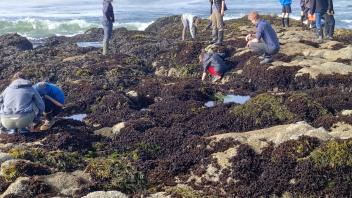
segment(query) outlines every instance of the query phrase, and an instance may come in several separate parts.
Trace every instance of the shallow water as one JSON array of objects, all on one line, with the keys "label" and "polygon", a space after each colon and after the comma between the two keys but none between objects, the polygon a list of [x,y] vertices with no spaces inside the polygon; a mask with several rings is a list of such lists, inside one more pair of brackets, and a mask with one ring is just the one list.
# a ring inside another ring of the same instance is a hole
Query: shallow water
[{"label": "shallow water", "polygon": [[83,121],[87,116],[87,114],[76,114],[68,117],[64,117],[67,119],[73,119],[74,120],[83,122]]},{"label": "shallow water", "polygon": [[[238,104],[244,104],[249,100],[250,100],[251,97],[250,96],[246,96],[238,95],[228,94],[230,95],[227,95],[223,97],[221,102],[225,104],[235,103]],[[209,108],[216,106],[217,103],[214,101],[209,101],[205,103],[205,106]]]},{"label": "shallow water", "polygon": [[102,48],[102,42],[98,41],[94,42],[77,42],[77,46],[80,47],[84,48],[88,47],[101,48]]}]

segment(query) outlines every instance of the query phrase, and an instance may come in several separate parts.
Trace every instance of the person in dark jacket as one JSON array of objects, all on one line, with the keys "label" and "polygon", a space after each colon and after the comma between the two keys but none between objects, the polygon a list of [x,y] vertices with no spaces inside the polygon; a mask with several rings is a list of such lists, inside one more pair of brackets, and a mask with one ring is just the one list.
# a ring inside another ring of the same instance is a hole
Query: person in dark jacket
[{"label": "person in dark jacket", "polygon": [[115,21],[113,8],[112,4],[113,0],[103,0],[103,18],[102,23],[104,31],[103,50],[103,55],[107,55],[109,47],[109,41],[111,38],[112,34],[113,24]]},{"label": "person in dark jacket", "polygon": [[246,37],[246,41],[248,41],[247,46],[253,51],[261,55],[263,55],[259,58],[263,59],[260,63],[260,64],[264,64],[272,62],[272,55],[273,55],[279,52],[280,46],[279,41],[277,37],[277,35],[275,31],[269,23],[260,17],[258,13],[254,11],[255,12],[251,12],[248,16],[248,18],[255,26],[256,24],[256,33],[255,37],[251,34],[247,35]]},{"label": "person in dark jacket", "polygon": [[316,21],[317,35],[318,40],[317,40],[320,44],[323,40],[323,36],[322,25],[321,20],[322,22],[322,17],[326,14],[328,7],[328,0],[313,0],[313,5],[311,11],[310,9],[310,14],[315,14]]},{"label": "person in dark jacket", "polygon": [[44,103],[39,94],[32,86],[32,82],[25,80],[22,73],[18,72],[13,76],[13,80],[9,86],[4,90],[0,96],[0,114],[2,127],[8,129],[12,133],[19,129],[22,134],[28,132],[33,122],[39,122],[40,117],[44,110]]},{"label": "person in dark jacket", "polygon": [[53,117],[57,116],[63,110],[64,106],[65,98],[64,93],[59,87],[54,84],[47,82],[43,81],[38,83],[33,86],[38,92],[42,98],[45,104],[44,117],[45,120],[43,125],[41,126],[40,130],[44,131],[49,129],[54,123],[55,122],[52,122]]},{"label": "person in dark jacket", "polygon": [[327,39],[330,40],[334,39],[333,38],[335,26],[334,11],[333,4],[333,0],[328,0],[328,7],[327,12],[324,16],[325,20],[325,32],[324,30]]},{"label": "person in dark jacket", "polygon": [[289,27],[289,15],[292,11],[291,9],[291,5],[292,1],[290,0],[280,0],[280,2],[282,6],[282,17],[281,15],[282,25],[284,27]]},{"label": "person in dark jacket", "polygon": [[226,9],[225,0],[209,0],[211,4],[211,10],[212,34],[212,42],[216,44],[217,45],[222,45],[224,38],[224,25],[223,21],[224,13]]},{"label": "person in dark jacket", "polygon": [[212,82],[216,82],[222,79],[224,74],[229,70],[229,67],[224,61],[223,55],[218,53],[206,53],[203,49],[199,57],[199,59],[200,64],[202,64],[203,68],[202,82],[203,81],[204,81],[207,75],[207,73],[210,73],[213,77],[213,78]]}]

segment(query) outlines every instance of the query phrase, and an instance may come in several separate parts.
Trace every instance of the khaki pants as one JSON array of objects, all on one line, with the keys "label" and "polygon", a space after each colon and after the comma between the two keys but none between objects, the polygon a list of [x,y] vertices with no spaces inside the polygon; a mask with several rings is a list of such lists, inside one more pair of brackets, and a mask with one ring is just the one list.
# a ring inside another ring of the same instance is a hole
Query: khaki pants
[{"label": "khaki pants", "polygon": [[221,16],[221,13],[215,10],[212,13],[211,18],[213,31],[215,28],[215,30],[217,29],[218,31],[222,31],[224,30],[223,23],[223,16]]},{"label": "khaki pants", "polygon": [[33,113],[22,114],[24,115],[19,115],[7,116],[1,115],[1,125],[7,129],[19,129],[28,127],[33,123],[33,119],[34,121],[36,115],[35,112],[31,112]]}]

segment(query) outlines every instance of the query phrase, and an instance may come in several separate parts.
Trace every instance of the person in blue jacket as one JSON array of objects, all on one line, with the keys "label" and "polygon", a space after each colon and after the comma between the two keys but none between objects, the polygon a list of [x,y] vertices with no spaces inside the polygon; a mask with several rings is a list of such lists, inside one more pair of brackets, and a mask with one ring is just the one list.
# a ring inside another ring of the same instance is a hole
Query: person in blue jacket
[{"label": "person in blue jacket", "polygon": [[310,10],[310,14],[315,14],[316,22],[317,36],[317,40],[320,44],[323,40],[323,36],[322,25],[321,20],[322,22],[322,17],[327,13],[328,7],[328,0],[313,0],[312,9]]},{"label": "person in blue jacket", "polygon": [[44,118],[45,119],[44,123],[41,127],[40,130],[47,130],[51,127],[53,123],[52,121],[53,117],[57,116],[63,110],[64,106],[65,98],[64,93],[59,87],[54,84],[43,81],[38,83],[33,86],[38,92],[43,99],[44,103],[45,103]]},{"label": "person in blue jacket", "polygon": [[256,24],[256,32],[255,36],[251,34],[247,35],[246,37],[246,41],[248,41],[247,45],[252,51],[261,55],[260,58],[262,61],[261,60],[260,64],[266,64],[272,62],[272,57],[273,55],[278,53],[280,49],[280,44],[277,35],[275,31],[272,27],[270,23],[261,18],[259,14],[255,11],[252,11],[248,16],[248,20],[250,20],[255,26]]},{"label": "person in blue jacket", "polygon": [[103,0],[103,18],[102,23],[104,31],[103,50],[103,55],[107,55],[109,47],[109,41],[111,38],[112,34],[113,24],[115,21],[113,8],[112,4],[113,0]]},{"label": "person in blue jacket", "polygon": [[281,19],[283,28],[284,27],[289,27],[289,15],[292,11],[291,9],[291,5],[292,1],[290,0],[279,0],[282,6],[282,14]]}]

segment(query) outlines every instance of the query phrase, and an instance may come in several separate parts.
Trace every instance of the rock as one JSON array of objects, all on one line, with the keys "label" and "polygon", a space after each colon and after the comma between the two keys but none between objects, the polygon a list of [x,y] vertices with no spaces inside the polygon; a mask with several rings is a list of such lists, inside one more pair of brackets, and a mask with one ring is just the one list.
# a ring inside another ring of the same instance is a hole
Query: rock
[{"label": "rock", "polygon": [[336,74],[347,75],[351,73],[352,73],[352,66],[341,63],[333,62],[327,62],[320,65],[312,65],[309,67],[302,68],[302,69],[297,72],[296,77],[299,76],[301,76],[305,74],[309,74],[314,80],[318,75],[331,75]]},{"label": "rock", "polygon": [[315,57],[322,58],[326,59],[330,61],[335,61],[339,59],[347,59],[351,60],[352,58],[352,45],[350,45],[345,48],[344,48],[337,50],[320,49],[316,49],[310,50],[310,49],[302,51],[305,56],[311,57]]},{"label": "rock", "polygon": [[336,41],[329,41],[327,42],[326,42],[322,44],[320,44],[320,48],[323,49],[333,49],[337,47],[343,46],[343,43]]},{"label": "rock", "polygon": [[330,135],[337,137],[339,137],[341,139],[348,139],[352,138],[352,125],[344,123],[339,122],[335,124],[334,124],[331,129]]},{"label": "rock", "polygon": [[16,33],[14,34],[8,34],[0,36],[0,47],[14,47],[19,50],[32,50],[33,48],[33,46],[31,42],[26,38],[21,36]]},{"label": "rock", "polygon": [[301,136],[305,136],[316,137],[324,141],[334,138],[339,138],[338,136],[334,136],[328,133],[325,129],[321,128],[315,128],[305,122],[298,122],[298,123],[286,125],[281,125],[259,130],[241,133],[229,133],[218,135],[213,136],[209,138],[218,143],[221,139],[231,138],[245,144],[250,144],[256,152],[260,153],[262,148],[267,147],[271,141],[276,145],[280,144],[288,140],[297,139]]},{"label": "rock", "polygon": [[0,167],[2,163],[8,161],[8,160],[12,160],[13,159],[8,153],[4,153],[0,152]]},{"label": "rock", "polygon": [[155,193],[148,196],[147,198],[171,198],[171,197],[169,194],[168,196],[166,192],[157,192],[159,193]]},{"label": "rock", "polygon": [[86,174],[81,171],[76,171],[72,173],[68,173],[60,172],[50,175],[40,177],[45,183],[52,187],[55,191],[60,193],[66,196],[73,196],[76,192],[81,190],[85,184],[86,184],[90,183],[90,179],[89,175]]},{"label": "rock", "polygon": [[120,133],[122,129],[126,127],[126,123],[124,122],[120,122],[122,123],[119,123],[114,126],[113,125],[112,131],[114,135],[116,135]]},{"label": "rock", "polygon": [[21,196],[25,195],[28,190],[28,183],[30,179],[29,177],[19,177],[15,182],[11,184],[3,194],[1,194],[0,198],[3,198],[7,196],[13,194],[11,195]]},{"label": "rock", "polygon": [[94,131],[95,136],[96,135],[100,135],[104,137],[112,137],[113,135],[113,128],[109,127],[104,127],[104,128]]},{"label": "rock", "polygon": [[308,45],[302,43],[296,42],[292,42],[294,43],[286,43],[286,44],[281,46],[280,51],[280,52],[289,56],[295,56],[301,54],[302,54],[302,49],[304,49],[313,50],[314,48]]},{"label": "rock", "polygon": [[340,113],[344,116],[352,116],[352,110],[344,110]]},{"label": "rock", "polygon": [[98,192],[94,192],[90,193],[87,195],[81,198],[128,198],[128,196],[123,193],[122,193],[118,191],[96,191]]}]

